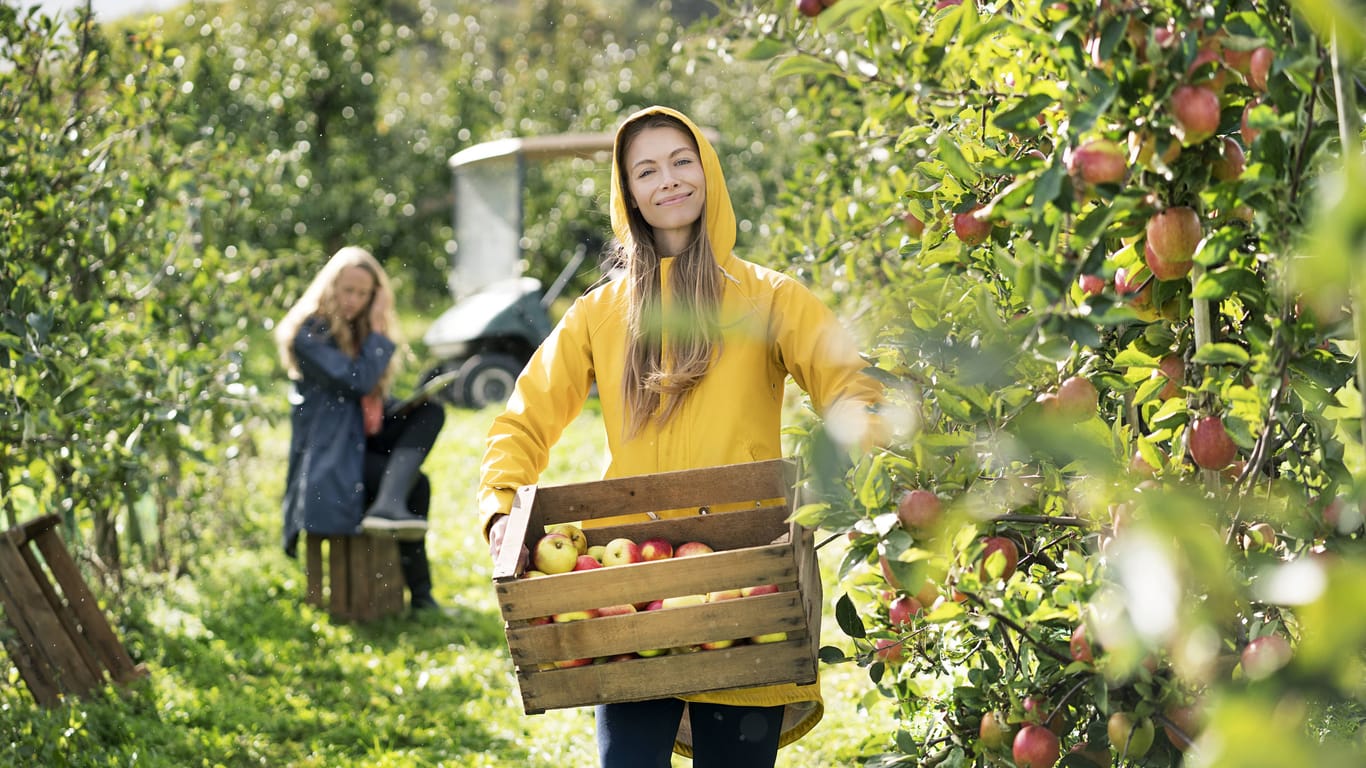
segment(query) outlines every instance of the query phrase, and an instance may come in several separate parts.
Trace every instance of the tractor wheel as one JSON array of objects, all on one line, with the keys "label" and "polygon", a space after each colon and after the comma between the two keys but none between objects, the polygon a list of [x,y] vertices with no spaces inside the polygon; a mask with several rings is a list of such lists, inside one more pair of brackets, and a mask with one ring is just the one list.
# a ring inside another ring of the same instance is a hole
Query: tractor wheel
[{"label": "tractor wheel", "polygon": [[485,408],[489,405],[505,403],[511,395],[517,377],[523,368],[523,364],[511,356],[502,354],[489,354],[470,357],[461,367],[460,390],[465,405],[476,410]]}]

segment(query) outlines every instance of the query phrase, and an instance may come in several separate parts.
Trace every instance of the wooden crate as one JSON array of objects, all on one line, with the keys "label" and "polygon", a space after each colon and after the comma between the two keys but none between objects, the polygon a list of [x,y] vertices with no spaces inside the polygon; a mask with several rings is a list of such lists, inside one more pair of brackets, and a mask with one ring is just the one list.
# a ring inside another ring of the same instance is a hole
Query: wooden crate
[{"label": "wooden crate", "polygon": [[47,515],[13,528],[0,536],[0,605],[13,634],[5,636],[5,645],[23,680],[41,706],[58,706],[65,695],[83,695],[111,680],[122,685],[147,675],[146,667],[134,664],[105,617],[58,533],[59,516]]},{"label": "wooden crate", "polygon": [[[716,550],[710,554],[529,578],[515,576],[519,547],[504,546],[495,565],[495,587],[526,712],[683,695],[713,690],[785,683],[809,684],[816,680],[823,591],[811,531],[787,521],[793,508],[794,469],[789,461],[775,460],[592,482],[520,489],[507,528],[508,541],[533,545],[548,525],[633,514],[688,509],[700,512],[690,516],[584,528],[590,547],[624,536],[638,543],[657,536],[671,542],[702,541]],[[559,613],[767,584],[778,585],[778,592],[688,606],[560,623],[544,623],[544,617]],[[737,640],[786,632],[785,640],[758,644],[742,641],[726,648],[605,661],[642,650],[687,648],[714,641]],[[581,666],[555,667],[557,661],[595,659]]]},{"label": "wooden crate", "polygon": [[[404,582],[400,567],[397,543],[391,538],[363,536],[316,536],[305,534],[305,570],[307,586],[307,602],[320,608],[326,607],[333,618],[339,621],[366,622],[401,613],[404,607]],[[324,542],[328,551],[326,570],[322,551]]]}]

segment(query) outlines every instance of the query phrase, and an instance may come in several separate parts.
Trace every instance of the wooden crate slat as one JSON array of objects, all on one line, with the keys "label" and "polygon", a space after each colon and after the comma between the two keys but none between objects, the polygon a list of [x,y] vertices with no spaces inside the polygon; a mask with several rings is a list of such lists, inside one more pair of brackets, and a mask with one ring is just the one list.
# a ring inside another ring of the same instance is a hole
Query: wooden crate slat
[{"label": "wooden crate slat", "polygon": [[79,650],[60,622],[38,584],[36,576],[28,568],[12,538],[0,536],[0,579],[9,598],[6,602],[6,612],[22,641],[32,649],[33,655],[42,657],[58,688],[63,691],[85,692],[100,684],[102,680],[92,676],[81,657]]},{"label": "wooden crate slat", "polygon": [[773,545],[739,550],[731,550],[687,558],[676,558],[502,582],[495,585],[504,619],[508,621],[530,619],[561,612],[626,603],[636,603],[669,597],[766,584],[785,584],[797,581],[797,571],[790,545]]},{"label": "wooden crate slat", "polygon": [[39,534],[34,540],[66,597],[69,606],[79,620],[84,634],[114,681],[124,683],[143,677],[146,673],[144,668],[136,666],[112,628],[106,616],[89,589],[77,566],[54,529]]},{"label": "wooden crate slat", "polygon": [[815,681],[815,665],[805,650],[805,640],[800,640],[638,659],[518,674],[518,679],[526,711],[530,714],[550,709],[649,699],[664,696],[679,696],[732,687],[747,687],[791,682],[810,683]]},{"label": "wooden crate slat", "polygon": [[40,706],[51,707],[61,703],[61,694],[54,680],[49,677],[42,661],[33,654],[28,646],[15,635],[5,636],[4,644],[5,649],[18,670],[21,677]]},{"label": "wooden crate slat", "polygon": [[798,592],[790,591],[693,606],[665,609],[621,616],[608,616],[587,620],[509,628],[507,632],[508,645],[514,661],[520,665],[533,665],[577,658],[599,657],[722,640],[739,640],[776,632],[799,633],[806,627],[806,608]]},{"label": "wooden crate slat", "polygon": [[[91,646],[82,635],[73,612],[65,607],[61,597],[48,579],[31,546],[23,546],[18,550],[29,572],[36,575],[34,582],[44,596],[50,609],[62,626],[67,636],[71,638],[80,658],[90,674],[90,679],[102,679],[105,668],[96,654],[96,649]],[[56,534],[49,530],[39,534],[39,540]],[[84,581],[77,572],[76,579],[84,589]],[[65,552],[58,540],[58,547],[64,556]],[[102,613],[98,618],[103,621]],[[74,569],[74,562],[69,565]]]},{"label": "wooden crate slat", "polygon": [[687,541],[700,541],[716,549],[732,549],[766,545],[788,532],[789,509],[781,505],[759,505],[752,509],[735,510],[744,513],[726,512],[607,526],[585,528],[584,532],[590,546],[607,544],[612,538],[625,537],[639,543],[654,537],[664,537],[676,546]]},{"label": "wooden crate slat", "polygon": [[324,605],[322,569],[322,538],[312,535],[305,535],[305,569],[306,585],[306,603],[321,609]]},{"label": "wooden crate slat", "polygon": [[351,537],[328,537],[328,561],[330,597],[329,602],[329,613],[338,620],[346,621],[352,618],[348,567]]},{"label": "wooden crate slat", "polygon": [[319,607],[325,607],[334,620],[365,622],[400,613],[404,607],[404,583],[399,562],[398,545],[394,539],[385,537],[308,535],[305,545],[307,593],[308,602]]},{"label": "wooden crate slat", "polygon": [[792,484],[790,464],[782,460],[767,461],[610,479],[601,481],[539,487],[535,493],[535,504],[542,509],[542,524],[551,524],[638,513],[761,500],[790,498]]}]

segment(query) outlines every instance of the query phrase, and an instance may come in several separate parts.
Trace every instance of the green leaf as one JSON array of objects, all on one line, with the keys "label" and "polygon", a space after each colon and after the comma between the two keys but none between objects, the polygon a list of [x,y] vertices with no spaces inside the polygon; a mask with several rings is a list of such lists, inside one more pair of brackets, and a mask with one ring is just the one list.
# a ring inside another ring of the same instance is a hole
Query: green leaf
[{"label": "green leaf", "polygon": [[1025,97],[1009,108],[996,114],[992,122],[999,128],[1006,131],[1015,132],[1024,126],[1028,125],[1032,126],[1039,115],[1047,108],[1055,104],[1057,100],[1049,94],[1036,93]]},{"label": "green leaf", "polygon": [[1236,365],[1245,365],[1249,359],[1248,352],[1241,347],[1230,343],[1211,343],[1200,348],[1193,357],[1193,361],[1198,364],[1215,365],[1231,364]]},{"label": "green leaf", "polygon": [[790,51],[790,46],[782,41],[772,38],[763,38],[755,43],[745,54],[743,59],[753,61],[766,60],[783,53]]},{"label": "green leaf", "polygon": [[967,186],[972,186],[976,184],[980,175],[970,162],[966,158],[956,143],[946,134],[941,134],[935,138],[934,145],[940,159],[952,174]]},{"label": "green leaf", "polygon": [[849,595],[845,593],[836,601],[835,614],[837,623],[846,635],[853,638],[866,638],[866,629],[860,616]]},{"label": "green leaf", "polygon": [[775,77],[811,76],[816,77],[830,76],[843,78],[846,73],[833,63],[809,56],[797,55],[783,60],[775,69],[774,73]]}]

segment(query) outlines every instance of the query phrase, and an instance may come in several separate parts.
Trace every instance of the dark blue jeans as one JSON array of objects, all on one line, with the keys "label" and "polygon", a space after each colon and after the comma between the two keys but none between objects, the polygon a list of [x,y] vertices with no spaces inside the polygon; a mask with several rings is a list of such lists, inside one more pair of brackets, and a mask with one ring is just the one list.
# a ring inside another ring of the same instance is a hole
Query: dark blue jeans
[{"label": "dark blue jeans", "polygon": [[[776,760],[784,707],[749,707],[693,703],[689,705],[694,755],[693,768],[772,768]],[[601,705],[596,708],[597,738],[602,768],[668,768],[685,702],[673,698],[618,704]]]}]

